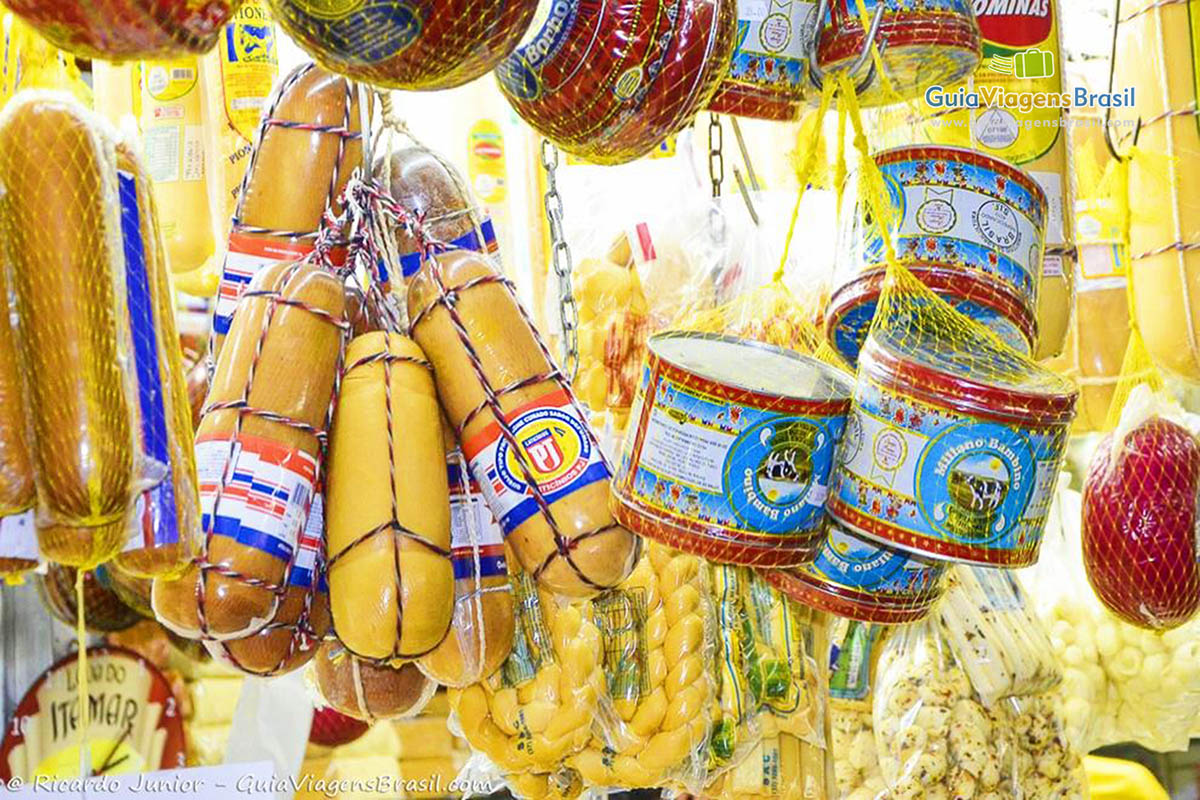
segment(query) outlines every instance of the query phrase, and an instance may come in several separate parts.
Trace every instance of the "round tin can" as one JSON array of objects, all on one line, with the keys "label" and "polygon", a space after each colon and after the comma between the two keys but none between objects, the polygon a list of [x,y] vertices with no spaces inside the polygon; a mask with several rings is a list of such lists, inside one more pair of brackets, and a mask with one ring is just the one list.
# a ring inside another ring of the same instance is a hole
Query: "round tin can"
[{"label": "round tin can", "polygon": [[[985,353],[939,351],[928,341],[895,341],[884,331],[872,331],[861,354],[854,403],[838,454],[829,503],[830,515],[854,533],[926,556],[984,565],[1020,567],[1034,564],[1065,451],[1079,393],[1069,381],[1001,347]],[[982,367],[990,373],[988,382],[969,376]]]},{"label": "round tin can", "polygon": [[[890,93],[878,75],[860,95],[862,105],[883,104],[916,96],[932,85],[952,86],[972,75],[982,58],[982,41],[971,0],[863,0],[868,19],[874,19],[881,1],[885,9],[877,40],[886,44],[881,50],[882,66],[891,87]],[[818,36],[817,59],[819,65],[826,73],[847,67],[858,58],[864,45],[864,31],[856,0],[832,0],[830,13]]]},{"label": "round tin can", "polygon": [[[1027,307],[1009,290],[994,281],[984,280],[962,271],[935,266],[912,266],[911,271],[922,283],[962,314],[986,326],[1004,343],[1023,355],[1029,355],[1037,339],[1037,322]],[[873,319],[887,270],[870,270],[857,276],[835,291],[828,304],[825,322],[827,339],[851,365],[855,365]]]},{"label": "round tin can", "polygon": [[808,69],[807,51],[816,33],[817,3],[800,0],[738,0],[737,34],[728,72],[706,107],[713,112],[778,121],[796,120],[805,98]]},{"label": "round tin can", "polygon": [[853,389],[852,379],[826,364],[781,348],[722,335],[673,332],[652,336],[613,487],[614,515],[621,524],[644,536],[717,562],[765,566],[793,566],[811,562],[823,540],[826,496],[837,443],[843,431]]},{"label": "round tin can", "polygon": [[831,523],[825,542],[813,564],[787,570],[768,570],[763,573],[772,585],[799,602],[836,615],[865,622],[892,624],[915,622],[925,617],[934,603],[944,592],[943,577],[948,566],[943,562],[925,560],[904,551],[888,547],[854,535]]},{"label": "round tin can", "polygon": [[[906,266],[936,265],[977,276],[1001,284],[1018,298],[1031,318],[1036,318],[1037,295],[1041,274],[1048,206],[1045,192],[1029,174],[1001,160],[973,150],[941,146],[913,146],[885,150],[875,155],[893,209],[892,236],[898,262]],[[886,267],[884,244],[874,220],[854,191],[849,191],[843,209],[844,226],[840,238],[838,274],[847,275]]]}]

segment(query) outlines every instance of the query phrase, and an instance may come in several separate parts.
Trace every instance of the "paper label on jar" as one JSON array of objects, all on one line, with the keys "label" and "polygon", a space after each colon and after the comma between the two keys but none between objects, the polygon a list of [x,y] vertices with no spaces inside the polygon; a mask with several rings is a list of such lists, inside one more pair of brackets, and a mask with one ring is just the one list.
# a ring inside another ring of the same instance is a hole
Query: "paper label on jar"
[{"label": "paper label on jar", "polygon": [[22,559],[36,562],[40,557],[36,527],[34,520],[34,509],[14,514],[0,517],[0,558]]},{"label": "paper label on jar", "polygon": [[804,80],[806,59],[806,43],[813,34],[817,4],[800,0],[738,0],[739,18],[735,50],[730,63],[729,79],[761,84],[799,86]]},{"label": "paper label on jar", "polygon": [[[793,535],[814,530],[822,521],[835,445],[845,422],[841,414],[820,415],[780,414],[764,400],[743,392],[735,399],[693,380],[681,381],[659,374],[651,390],[642,388],[635,399],[635,419],[645,415],[644,434],[635,462],[626,453],[623,470],[631,467],[631,494],[643,505],[700,526],[775,535]],[[652,403],[647,415],[642,409],[646,402]],[[643,384],[651,378],[644,371]],[[627,448],[634,437],[626,437]]]},{"label": "paper label on jar", "polygon": [[592,484],[608,480],[610,474],[592,433],[565,391],[556,389],[509,414],[506,423],[513,437],[504,436],[498,423],[494,422],[462,446],[472,473],[506,535],[510,534],[528,519],[542,512],[528,480],[532,479],[546,504],[550,505]]},{"label": "paper label on jar", "polygon": [[160,342],[144,244],[136,175],[121,170],[117,175],[125,265],[126,301],[132,348],[132,366],[136,385],[140,426],[139,444],[143,454],[166,471],[162,482],[137,498],[133,525],[125,550],[154,547],[179,542],[179,528],[174,485],[172,452],[167,414],[167,398],[159,357]]},{"label": "paper label on jar", "polygon": [[941,541],[956,547],[958,552],[980,558],[982,553],[1021,554],[1029,552],[1041,538],[1065,448],[1066,425],[1039,427],[980,420],[907,397],[860,376],[855,403],[839,453],[839,467],[834,476],[831,513],[851,528],[867,519],[896,532],[912,550]]},{"label": "paper label on jar", "polygon": [[[322,523],[309,513],[315,504],[320,509],[315,488],[317,461],[307,453],[264,438],[242,435],[235,439],[220,435],[200,437],[195,444],[203,530],[232,539],[285,561],[290,560],[296,546],[302,547],[295,565],[301,566],[301,555],[306,559],[313,545],[308,539],[310,517],[314,524]],[[320,533],[318,529],[315,533],[319,550]]]},{"label": "paper label on jar", "polygon": [[468,485],[464,486],[460,466],[452,461],[447,464],[450,499],[451,545],[454,575],[457,580],[472,579],[477,575],[481,578],[507,575],[507,570],[503,534],[476,481],[470,480]]},{"label": "paper label on jar", "polygon": [[[313,252],[314,247],[307,242],[291,241],[280,241],[263,237],[234,232],[230,236],[221,279],[219,284],[212,326],[217,335],[227,335],[231,327],[234,314],[243,293],[258,272],[271,265],[298,261]],[[333,262],[338,265],[344,263],[345,255],[344,250],[338,249],[333,252]]]},{"label": "paper label on jar", "polygon": [[861,591],[889,595],[918,596],[932,591],[944,569],[943,565],[918,560],[903,551],[885,548],[831,526],[827,539],[815,562],[801,570],[821,581]]}]

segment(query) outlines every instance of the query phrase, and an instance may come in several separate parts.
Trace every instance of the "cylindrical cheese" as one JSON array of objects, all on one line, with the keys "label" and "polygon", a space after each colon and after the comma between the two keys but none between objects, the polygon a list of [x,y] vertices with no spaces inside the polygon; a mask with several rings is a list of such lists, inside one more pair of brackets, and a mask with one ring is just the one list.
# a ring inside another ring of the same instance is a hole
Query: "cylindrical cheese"
[{"label": "cylindrical cheese", "polygon": [[[409,288],[408,307],[414,337],[434,366],[437,389],[447,415],[458,431],[472,470],[523,567],[542,585],[558,593],[578,597],[591,596],[622,581],[632,569],[639,549],[637,537],[615,523],[608,507],[610,472],[596,439],[552,363],[512,290],[489,259],[468,251],[453,251],[426,261]],[[446,291],[454,291],[454,304],[447,303]],[[520,457],[511,451],[520,442]],[[496,408],[505,419],[500,426]]]},{"label": "cylindrical cheese", "polygon": [[[1131,281],[1136,322],[1156,365],[1189,380],[1200,380],[1200,184],[1200,117],[1195,113],[1200,62],[1200,41],[1193,33],[1200,25],[1200,9],[1195,2],[1158,3],[1151,0],[1130,0],[1122,3],[1115,67],[1115,89],[1134,91],[1135,108],[1113,112],[1119,121],[1142,120],[1129,173]],[[1135,127],[1120,125],[1112,131],[1120,149],[1126,149]]]},{"label": "cylindrical cheese", "polygon": [[[238,299],[258,271],[271,264],[291,262],[311,252],[325,210],[341,211],[336,199],[362,161],[361,121],[357,85],[309,64],[297,68],[284,79],[263,111],[258,136],[250,156],[228,245],[212,322],[211,358],[217,359],[230,328]],[[342,258],[338,248],[332,258]]]},{"label": "cylindrical cheese", "polygon": [[433,651],[447,635],[454,609],[454,574],[450,559],[450,513],[446,471],[437,468],[444,454],[440,413],[430,365],[419,347],[404,335],[380,331],[355,338],[348,346],[333,427],[329,459],[327,535],[330,591],[334,626],[340,641],[353,654],[366,659],[414,659]]},{"label": "cylindrical cheese", "polygon": [[16,299],[21,367],[27,382],[39,502],[39,539],[44,557],[74,566],[91,567],[112,557],[124,542],[127,511],[139,488],[135,476],[141,461],[135,450],[132,379],[124,368],[127,343],[121,294],[124,274],[116,193],[115,155],[112,142],[101,133],[90,113],[65,96],[30,92],[11,99],[0,122],[0,182],[6,188],[0,206],[0,223]]},{"label": "cylindrical cheese", "polygon": [[397,666],[377,665],[357,658],[348,652],[335,641],[324,643],[318,652],[314,671],[318,690],[327,703],[340,712],[354,718],[370,721],[404,718],[418,715],[432,697],[438,685],[428,678],[412,662]]},{"label": "cylindrical cheese", "polygon": [[316,560],[323,547],[320,432],[328,429],[330,405],[343,347],[345,294],[342,281],[332,274],[305,264],[277,264],[261,271],[252,285],[256,293],[243,301],[228,342],[218,361],[196,445],[205,538],[201,564],[191,566],[178,581],[155,580],[154,607],[161,622],[188,638],[242,638],[260,630],[275,619],[278,606],[307,591],[315,579]]},{"label": "cylindrical cheese", "polygon": [[125,144],[117,146],[118,182],[125,256],[125,298],[132,343],[132,362],[136,379],[139,438],[142,454],[165,470],[163,480],[137,498],[128,541],[114,562],[122,569],[141,578],[178,572],[193,557],[199,544],[200,518],[192,424],[166,260],[158,230],[154,198],[144,168]]},{"label": "cylindrical cheese", "polygon": [[303,575],[303,568],[296,567],[289,578],[289,587],[270,624],[261,630],[244,638],[221,641],[205,641],[205,647],[212,657],[249,675],[274,676],[291,672],[305,665],[317,654],[321,642],[328,633],[330,618],[327,593],[323,584]]}]

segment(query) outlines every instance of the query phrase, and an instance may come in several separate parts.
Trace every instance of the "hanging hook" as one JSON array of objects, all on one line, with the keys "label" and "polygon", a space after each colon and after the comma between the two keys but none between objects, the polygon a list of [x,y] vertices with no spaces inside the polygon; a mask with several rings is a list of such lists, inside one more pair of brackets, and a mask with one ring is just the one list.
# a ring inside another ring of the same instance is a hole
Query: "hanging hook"
[{"label": "hanging hook", "polygon": [[[887,45],[886,37],[880,39],[879,34],[886,8],[884,0],[879,0],[876,15],[865,35],[863,46],[858,56],[848,69],[840,70],[852,75],[869,65],[868,70],[862,81],[856,84],[855,88],[858,93],[864,92],[874,80],[876,69],[871,49],[877,44],[878,50],[881,54]],[[827,74],[818,66],[817,47],[820,36],[820,30],[826,15],[829,11],[829,0],[819,0],[817,8],[813,35],[807,44],[807,54],[809,65],[809,78],[812,85],[819,91],[823,91]]]},{"label": "hanging hook", "polygon": [[[1118,45],[1118,35],[1121,22],[1121,0],[1114,0],[1114,13],[1108,82],[1108,91],[1111,96],[1113,92],[1115,83],[1115,68]],[[1111,105],[1105,109],[1103,120],[1103,132],[1105,144],[1111,155],[1118,163],[1126,161],[1129,157],[1118,152],[1112,133],[1112,109]],[[1136,146],[1140,137],[1143,123],[1142,117],[1138,115],[1131,145]]]}]

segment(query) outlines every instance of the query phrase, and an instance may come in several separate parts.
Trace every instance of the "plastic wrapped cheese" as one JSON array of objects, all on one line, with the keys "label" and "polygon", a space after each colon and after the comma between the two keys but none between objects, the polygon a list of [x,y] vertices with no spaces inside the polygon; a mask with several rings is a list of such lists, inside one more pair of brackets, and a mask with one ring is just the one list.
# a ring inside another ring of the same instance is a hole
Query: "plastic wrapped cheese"
[{"label": "plastic wrapped cheese", "polygon": [[887,790],[877,754],[872,711],[872,684],[887,627],[840,619],[834,623],[831,633],[829,691],[830,739],[837,789],[841,800],[887,800]]},{"label": "plastic wrapped cheese", "polygon": [[970,653],[959,653],[930,620],[900,629],[888,642],[881,657],[873,713],[876,741],[882,772],[894,800],[976,797],[991,800],[1022,798],[1029,800],[1081,800],[1087,795],[1081,756],[1066,736],[1052,695],[1037,694],[986,704],[973,689],[963,665],[973,657]]}]

